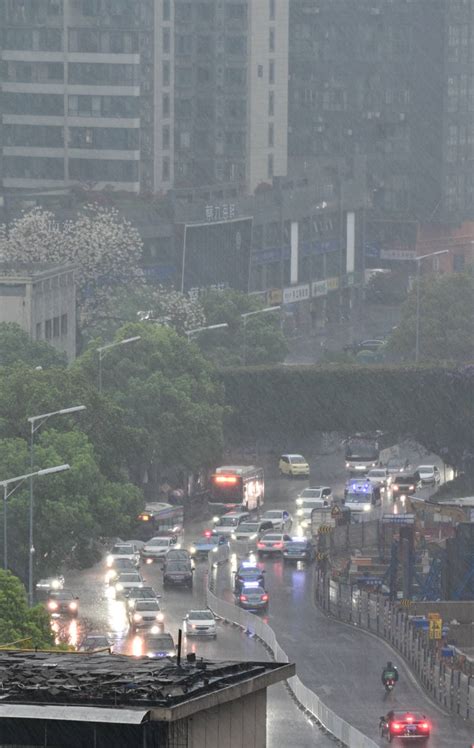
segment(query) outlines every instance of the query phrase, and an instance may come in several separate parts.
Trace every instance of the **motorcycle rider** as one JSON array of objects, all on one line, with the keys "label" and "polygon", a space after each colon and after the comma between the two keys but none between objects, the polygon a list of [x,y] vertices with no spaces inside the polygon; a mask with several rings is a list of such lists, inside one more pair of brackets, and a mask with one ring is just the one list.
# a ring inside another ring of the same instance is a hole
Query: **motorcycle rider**
[{"label": "motorcycle rider", "polygon": [[396,666],[389,660],[386,665],[383,669],[381,678],[384,687],[387,681],[392,680],[398,683],[399,675],[398,670]]},{"label": "motorcycle rider", "polygon": [[394,710],[390,710],[387,715],[380,717],[379,727],[381,730],[381,737],[385,737],[389,734],[390,722],[394,720],[395,714]]}]

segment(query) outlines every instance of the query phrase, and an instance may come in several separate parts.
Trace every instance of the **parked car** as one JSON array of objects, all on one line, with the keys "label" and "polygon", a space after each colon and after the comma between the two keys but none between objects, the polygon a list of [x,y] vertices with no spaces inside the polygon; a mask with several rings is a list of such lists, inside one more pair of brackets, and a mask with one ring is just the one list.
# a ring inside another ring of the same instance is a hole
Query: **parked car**
[{"label": "parked car", "polygon": [[307,477],[310,473],[310,467],[308,462],[301,454],[282,454],[279,460],[279,470],[281,475],[286,475],[292,477]]},{"label": "parked car", "polygon": [[187,637],[202,636],[211,637],[215,639],[217,635],[217,628],[215,618],[211,610],[208,609],[204,610],[192,610],[187,613],[184,619],[183,625],[184,631]]},{"label": "parked car", "polygon": [[421,483],[425,485],[439,485],[441,478],[439,468],[435,465],[421,465],[417,467],[416,472],[420,477]]},{"label": "parked car", "polygon": [[265,555],[282,554],[286,542],[291,541],[291,537],[285,533],[268,532],[263,535],[257,543],[257,549],[259,557]]},{"label": "parked car", "polygon": [[290,530],[293,523],[293,520],[290,514],[287,510],[267,510],[262,516],[262,521],[268,521],[272,523],[272,527],[283,532],[284,531]]}]

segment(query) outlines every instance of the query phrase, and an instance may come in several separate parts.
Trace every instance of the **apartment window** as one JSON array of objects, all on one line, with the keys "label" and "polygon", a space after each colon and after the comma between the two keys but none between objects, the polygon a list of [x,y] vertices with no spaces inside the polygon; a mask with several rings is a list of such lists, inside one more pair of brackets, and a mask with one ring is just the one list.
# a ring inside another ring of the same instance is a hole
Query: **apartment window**
[{"label": "apartment window", "polygon": [[170,21],[170,0],[163,0],[163,9],[162,13],[163,21]]},{"label": "apartment window", "polygon": [[247,46],[245,36],[228,36],[225,43],[226,53],[233,55],[242,55],[246,54],[246,50]]},{"label": "apartment window", "polygon": [[274,174],[274,159],[273,154],[269,154],[268,157],[268,162],[267,167],[268,165],[267,171],[269,179],[270,178],[272,178]]},{"label": "apartment window", "polygon": [[274,61],[270,61],[269,66],[269,83],[274,85],[275,81],[275,65]]},{"label": "apartment window", "polygon": [[189,149],[191,144],[190,132],[181,132],[179,135],[179,144],[181,149]]},{"label": "apartment window", "polygon": [[68,319],[67,314],[63,314],[62,316],[61,314],[61,336],[63,336],[67,335],[68,331]]},{"label": "apartment window", "polygon": [[168,62],[163,62],[162,74],[162,78],[163,86],[169,86],[170,84],[170,63]]},{"label": "apartment window", "polygon": [[62,35],[59,30],[44,28],[39,29],[39,50],[44,51],[62,51]]},{"label": "apartment window", "polygon": [[273,123],[270,123],[268,129],[268,146],[273,148],[274,144],[274,127]]},{"label": "apartment window", "polygon": [[275,30],[274,28],[270,28],[269,33],[269,51],[274,53],[275,49]]},{"label": "apartment window", "polygon": [[164,30],[163,28],[163,39],[162,43],[163,49],[163,53],[168,54],[170,53],[170,30],[169,28],[165,28]]},{"label": "apartment window", "polygon": [[170,115],[170,98],[169,94],[165,93],[162,98],[162,113],[163,117],[169,117]]},{"label": "apartment window", "polygon": [[167,125],[162,127],[162,146],[163,150],[168,150],[170,147],[170,127]]},{"label": "apartment window", "polygon": [[268,112],[269,116],[274,116],[274,92],[270,90],[269,95],[268,108]]},{"label": "apartment window", "polygon": [[170,177],[170,162],[169,158],[165,158],[163,159],[162,170],[162,177],[163,181],[169,181]]},{"label": "apartment window", "polygon": [[258,65],[257,68],[257,74],[259,78],[263,78],[263,65]]},{"label": "apartment window", "polygon": [[38,323],[36,323],[36,338],[37,340],[41,339],[42,327],[42,323],[40,322]]},{"label": "apartment window", "polygon": [[275,0],[269,0],[269,12],[270,20],[275,20],[275,9],[276,11],[275,4]]},{"label": "apartment window", "polygon": [[54,338],[59,337],[60,333],[60,320],[59,316],[54,318],[53,319],[53,336]]},{"label": "apartment window", "polygon": [[49,341],[52,337],[52,320],[50,319],[45,321],[45,339]]}]

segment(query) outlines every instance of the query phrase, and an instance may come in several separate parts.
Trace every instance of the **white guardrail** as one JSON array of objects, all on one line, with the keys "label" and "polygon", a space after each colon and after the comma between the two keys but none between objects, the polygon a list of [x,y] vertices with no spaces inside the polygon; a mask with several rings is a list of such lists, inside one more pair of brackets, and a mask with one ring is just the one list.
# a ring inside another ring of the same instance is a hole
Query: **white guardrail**
[{"label": "white guardrail", "polygon": [[[298,676],[293,676],[287,680],[287,684],[302,708],[308,711],[331,734],[349,748],[378,748],[378,744],[360,731],[345,721],[326,706],[316,694],[302,683]],[[257,616],[231,603],[225,601],[215,595],[208,587],[207,592],[207,604],[216,616],[239,626],[251,635],[257,637],[269,647],[273,654],[275,661],[284,663],[289,662],[289,658],[277,641],[275,633],[272,628]],[[213,566],[228,560],[228,547],[224,547],[210,557],[208,583],[211,579]]]}]

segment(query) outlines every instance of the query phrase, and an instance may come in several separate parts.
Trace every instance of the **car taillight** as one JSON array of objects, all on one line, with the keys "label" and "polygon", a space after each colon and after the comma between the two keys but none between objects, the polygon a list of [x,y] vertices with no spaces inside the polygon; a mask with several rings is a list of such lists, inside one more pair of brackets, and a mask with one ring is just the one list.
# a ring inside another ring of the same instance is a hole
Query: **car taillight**
[{"label": "car taillight", "polygon": [[268,594],[264,594],[261,596],[261,600],[265,602],[269,601],[268,600]]},{"label": "car taillight", "polygon": [[429,723],[427,722],[423,722],[418,726],[423,730],[428,730],[429,728]]},{"label": "car taillight", "polygon": [[283,543],[282,542],[278,542],[273,544],[273,547],[277,548],[281,548],[283,547]]},{"label": "car taillight", "polygon": [[240,595],[240,601],[247,601],[247,596],[245,595]]},{"label": "car taillight", "polygon": [[399,723],[392,723],[392,729],[396,731],[400,730],[402,727],[403,726]]},{"label": "car taillight", "polygon": [[265,548],[265,544],[261,542],[258,542],[257,545],[258,548]]}]

